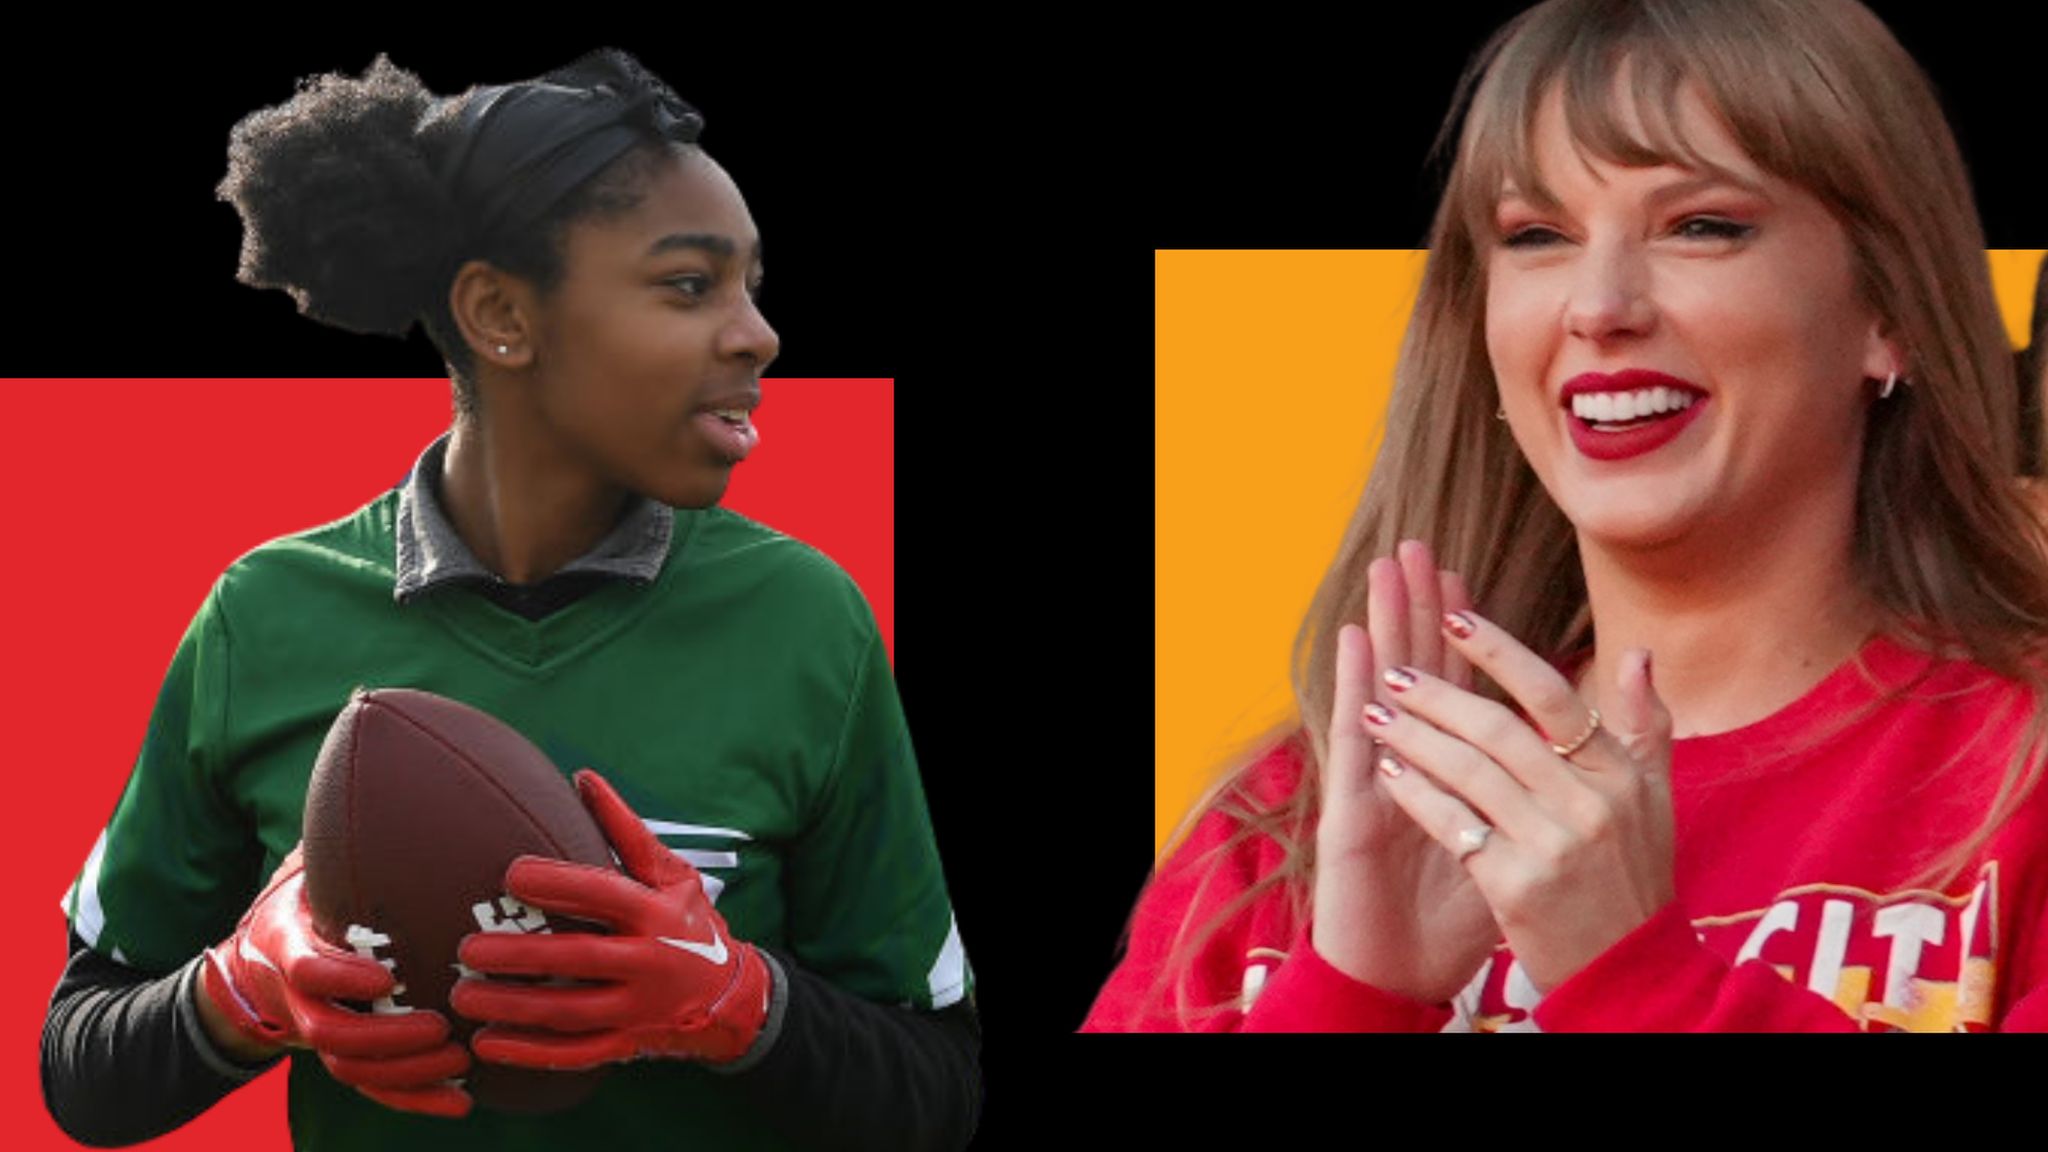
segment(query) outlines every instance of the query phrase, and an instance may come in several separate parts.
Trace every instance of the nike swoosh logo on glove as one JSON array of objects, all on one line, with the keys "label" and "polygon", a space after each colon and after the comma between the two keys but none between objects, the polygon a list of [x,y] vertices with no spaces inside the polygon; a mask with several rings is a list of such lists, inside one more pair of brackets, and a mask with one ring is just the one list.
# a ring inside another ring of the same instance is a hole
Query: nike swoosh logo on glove
[{"label": "nike swoosh logo on glove", "polygon": [[712,943],[705,944],[657,936],[657,940],[695,954],[715,965],[724,965],[730,956],[725,942],[714,929]]}]

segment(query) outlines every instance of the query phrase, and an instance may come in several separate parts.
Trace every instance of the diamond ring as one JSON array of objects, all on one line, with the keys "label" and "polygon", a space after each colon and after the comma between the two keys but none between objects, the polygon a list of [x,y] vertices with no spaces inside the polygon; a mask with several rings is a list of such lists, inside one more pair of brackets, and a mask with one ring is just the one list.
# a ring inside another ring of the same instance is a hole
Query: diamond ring
[{"label": "diamond ring", "polygon": [[1481,824],[1463,830],[1458,834],[1457,841],[1459,846],[1455,857],[1461,862],[1481,850],[1486,844],[1494,829],[1489,825]]}]

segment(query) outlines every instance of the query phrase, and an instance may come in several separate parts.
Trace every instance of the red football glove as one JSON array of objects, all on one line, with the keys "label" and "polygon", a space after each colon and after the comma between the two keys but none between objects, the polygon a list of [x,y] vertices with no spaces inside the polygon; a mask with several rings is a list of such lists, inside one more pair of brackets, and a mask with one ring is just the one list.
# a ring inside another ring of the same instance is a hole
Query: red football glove
[{"label": "red football glove", "polygon": [[486,975],[557,977],[592,983],[549,986],[466,978],[457,982],[449,1000],[456,1013],[496,1025],[478,1030],[470,1040],[477,1057],[490,1062],[547,1069],[581,1069],[640,1057],[663,1056],[726,1062],[740,1058],[753,1043],[767,1015],[771,976],[756,949],[732,936],[704,892],[697,870],[658,841],[609,785],[587,768],[575,775],[579,792],[630,875],[570,862],[527,856],[512,862],[506,877],[507,892],[533,907],[606,925],[615,933],[473,933],[457,952],[463,966]]},{"label": "red football glove", "polygon": [[353,1011],[333,1001],[369,1001],[392,993],[397,981],[379,962],[333,945],[315,935],[304,893],[302,854],[293,848],[227,940],[207,950],[201,969],[201,989],[237,1030],[259,1043],[314,1049],[334,1077],[391,1108],[459,1118],[468,1112],[472,1101],[462,1087],[446,1082],[464,1073],[471,1064],[467,1050],[449,1039],[448,1021],[433,1011],[382,1014]]}]

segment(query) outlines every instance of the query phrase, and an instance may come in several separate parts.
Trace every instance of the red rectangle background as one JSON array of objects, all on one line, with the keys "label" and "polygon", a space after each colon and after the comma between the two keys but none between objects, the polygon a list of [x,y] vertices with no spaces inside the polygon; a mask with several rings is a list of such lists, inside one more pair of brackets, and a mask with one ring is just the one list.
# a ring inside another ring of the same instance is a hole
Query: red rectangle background
[{"label": "red rectangle background", "polygon": [[[112,810],[134,761],[160,681],[183,631],[215,578],[233,559],[266,540],[349,515],[400,481],[423,448],[449,424],[451,405],[447,379],[198,379],[160,380],[0,380],[6,402],[0,484],[10,545],[5,572],[4,693],[11,795],[0,807],[8,888],[24,917],[1,961],[14,994],[0,1001],[0,1032],[20,1040],[39,1033],[48,994],[61,970],[59,901]],[[865,592],[893,661],[893,381],[769,379],[756,420],[762,443],[736,471],[723,505],[821,549],[850,574]],[[149,1148],[281,1147],[285,1143],[284,1074],[274,1071]],[[73,1148],[40,1104],[35,1048],[19,1041],[0,1048],[0,1090],[6,1114],[18,1118],[8,1144],[23,1150]]]}]

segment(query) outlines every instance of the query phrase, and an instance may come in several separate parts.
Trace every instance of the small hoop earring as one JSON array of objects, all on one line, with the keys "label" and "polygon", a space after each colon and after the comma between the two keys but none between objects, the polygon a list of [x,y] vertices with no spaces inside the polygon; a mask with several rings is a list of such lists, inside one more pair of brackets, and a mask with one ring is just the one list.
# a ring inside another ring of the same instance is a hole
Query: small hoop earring
[{"label": "small hoop earring", "polygon": [[1496,419],[1502,421],[1506,420],[1504,405],[1497,408]]},{"label": "small hoop earring", "polygon": [[1888,399],[1893,392],[1897,381],[1898,375],[1895,369],[1888,376],[1879,393],[1879,399]]}]

